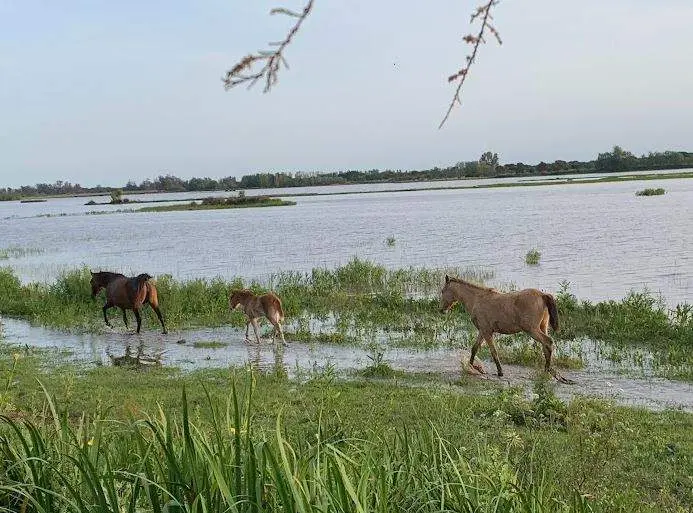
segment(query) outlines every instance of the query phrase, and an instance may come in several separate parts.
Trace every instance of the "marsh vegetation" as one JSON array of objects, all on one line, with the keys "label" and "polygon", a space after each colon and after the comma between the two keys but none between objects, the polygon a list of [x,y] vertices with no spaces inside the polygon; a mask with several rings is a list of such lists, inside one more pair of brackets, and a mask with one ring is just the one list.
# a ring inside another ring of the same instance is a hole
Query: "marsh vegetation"
[{"label": "marsh vegetation", "polygon": [[665,189],[663,188],[647,188],[636,192],[636,196],[653,196],[664,195],[665,193]]}]

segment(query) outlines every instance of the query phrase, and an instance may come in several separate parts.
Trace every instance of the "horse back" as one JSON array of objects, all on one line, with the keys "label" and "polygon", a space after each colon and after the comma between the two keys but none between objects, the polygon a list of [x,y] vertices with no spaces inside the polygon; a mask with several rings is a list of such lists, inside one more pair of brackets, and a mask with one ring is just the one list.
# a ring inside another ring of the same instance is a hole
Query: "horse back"
[{"label": "horse back", "polygon": [[526,331],[539,323],[545,311],[545,306],[542,292],[535,289],[524,289],[518,291],[504,292],[495,292],[489,295],[482,301],[478,302],[474,311],[470,313],[474,322],[478,327],[492,330],[497,333],[510,334]]},{"label": "horse back", "polygon": [[264,312],[268,319],[273,319],[277,321],[284,321],[284,314],[280,298],[275,294],[272,291],[260,297],[260,301]]},{"label": "horse back", "polygon": [[107,298],[114,306],[131,309],[134,308],[140,309],[144,304],[149,303],[154,307],[158,307],[158,297],[156,287],[148,281],[141,283],[134,278],[130,278],[123,276],[114,279],[106,286]]}]

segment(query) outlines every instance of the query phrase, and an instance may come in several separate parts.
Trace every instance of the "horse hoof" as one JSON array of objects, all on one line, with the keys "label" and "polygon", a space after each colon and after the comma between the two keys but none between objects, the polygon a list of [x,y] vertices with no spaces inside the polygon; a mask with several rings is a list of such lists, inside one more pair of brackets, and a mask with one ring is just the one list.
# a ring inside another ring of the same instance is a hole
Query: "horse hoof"
[{"label": "horse hoof", "polygon": [[473,364],[472,367],[481,374],[485,374],[485,371],[483,367],[479,364]]},{"label": "horse hoof", "polygon": [[500,378],[504,376],[503,372],[499,372],[498,375],[499,379]]}]

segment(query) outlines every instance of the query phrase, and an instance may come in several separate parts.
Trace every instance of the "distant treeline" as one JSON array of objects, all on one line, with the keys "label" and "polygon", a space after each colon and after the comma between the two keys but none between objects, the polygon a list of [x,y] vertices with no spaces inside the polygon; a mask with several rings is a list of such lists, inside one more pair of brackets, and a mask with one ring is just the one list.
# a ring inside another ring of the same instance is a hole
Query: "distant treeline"
[{"label": "distant treeline", "polygon": [[459,162],[450,167],[408,171],[396,170],[379,170],[330,172],[260,173],[243,176],[240,180],[231,176],[219,179],[207,178],[193,178],[186,180],[167,174],[152,180],[147,179],[138,184],[131,180],[122,188],[96,186],[89,188],[68,182],[58,181],[54,184],[44,183],[16,188],[0,188],[0,200],[11,200],[35,196],[103,194],[119,189],[125,192],[158,191],[163,192],[204,191],[347,184],[390,182],[406,182],[459,179],[480,177],[484,178],[602,172],[600,173],[693,167],[693,153],[676,151],[654,152],[638,157],[616,145],[611,152],[600,153],[594,161],[571,161],[557,160],[551,163],[543,162],[536,164],[512,163],[500,164],[496,153],[486,152],[476,161]]}]

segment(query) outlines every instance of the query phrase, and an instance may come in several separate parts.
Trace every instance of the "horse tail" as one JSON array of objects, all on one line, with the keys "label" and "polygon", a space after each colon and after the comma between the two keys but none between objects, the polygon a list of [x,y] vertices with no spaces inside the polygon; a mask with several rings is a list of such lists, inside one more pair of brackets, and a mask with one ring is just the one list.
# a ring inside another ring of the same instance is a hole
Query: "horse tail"
[{"label": "horse tail", "polygon": [[278,297],[277,299],[277,305],[278,311],[280,318],[280,322],[283,322],[285,318],[285,317],[281,301]]},{"label": "horse tail", "polygon": [[[153,284],[148,282],[153,277],[147,273],[142,273],[134,278],[135,284],[134,291],[136,297],[141,297],[142,304],[148,303],[154,307],[158,307],[158,300],[156,290]],[[140,292],[144,287],[144,293]]]},{"label": "horse tail", "polygon": [[550,325],[554,331],[558,331],[559,327],[558,314],[557,306],[555,300],[553,296],[549,294],[542,294],[543,299],[546,306],[549,312],[550,320]]},{"label": "horse tail", "polygon": [[283,322],[285,318],[285,316],[281,301],[281,299],[275,294],[271,292],[270,291],[270,296],[272,300],[273,306],[275,307],[279,317],[278,321]]},{"label": "horse tail", "polygon": [[147,292],[145,302],[149,302],[152,307],[157,308],[158,306],[158,295],[157,290],[153,283],[147,281],[146,284]]}]

